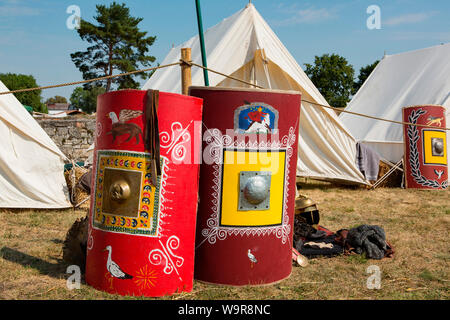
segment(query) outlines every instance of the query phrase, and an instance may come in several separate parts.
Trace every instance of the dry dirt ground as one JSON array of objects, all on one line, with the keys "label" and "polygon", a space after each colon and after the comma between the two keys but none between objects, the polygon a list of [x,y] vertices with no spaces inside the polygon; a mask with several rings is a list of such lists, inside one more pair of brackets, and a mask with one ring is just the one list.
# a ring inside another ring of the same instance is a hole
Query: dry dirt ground
[{"label": "dry dirt ground", "polygon": [[[395,257],[381,260],[368,260],[362,255],[339,256],[331,258],[310,259],[307,267],[294,266],[291,276],[280,283],[258,287],[228,287],[209,285],[194,280],[194,291],[161,299],[210,299],[248,299],[265,300],[270,299],[307,300],[350,299],[392,299],[449,300],[449,275],[450,247],[448,239],[450,223],[450,191],[430,191],[393,188],[382,188],[371,190],[338,187],[321,183],[301,184],[300,193],[308,196],[318,202],[321,217],[320,224],[333,231],[365,224],[378,225],[384,228],[388,240],[396,250]],[[67,231],[76,218],[86,216],[86,209],[57,211],[0,210],[0,299],[61,299],[65,300],[82,299],[142,299],[118,296],[97,291],[83,282],[80,289],[68,290],[66,283],[69,275],[66,271],[67,265],[62,260],[62,245]],[[372,275],[366,271],[374,264],[381,271],[381,289],[367,289],[367,279]]]}]

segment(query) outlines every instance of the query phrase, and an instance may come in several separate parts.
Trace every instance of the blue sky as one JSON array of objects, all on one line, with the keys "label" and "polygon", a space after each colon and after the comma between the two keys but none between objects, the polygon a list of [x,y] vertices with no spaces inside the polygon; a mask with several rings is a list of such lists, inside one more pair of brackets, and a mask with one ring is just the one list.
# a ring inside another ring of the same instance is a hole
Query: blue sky
[{"label": "blue sky", "polygon": [[[381,58],[384,53],[393,54],[450,42],[450,0],[318,0],[314,1],[294,0],[275,1],[271,0],[252,0],[253,4],[301,66],[305,63],[313,63],[314,56],[329,53],[336,53],[345,57],[354,67],[357,75],[360,68]],[[82,18],[92,22],[96,4],[107,4],[113,1],[93,0],[0,0],[0,73],[8,72],[30,74],[36,78],[39,85],[48,85],[82,80],[81,74],[70,59],[70,53],[86,49],[86,44],[79,37],[75,30],[70,30],[65,26],[69,15],[65,10],[71,5],[80,6]],[[178,45],[198,33],[195,6],[195,0],[137,0],[125,1],[115,0],[120,3],[125,2],[130,9],[133,16],[145,18],[140,25],[141,29],[147,31],[149,35],[157,35],[157,40],[150,50],[151,54],[157,58],[157,62],[161,62],[173,44]],[[209,28],[241,9],[247,4],[249,0],[201,0],[204,29]],[[381,29],[368,30],[366,22],[370,15],[366,12],[369,5],[376,5],[380,8],[381,18]],[[42,95],[45,99],[58,94],[69,98],[75,86],[63,88],[45,90]]]}]

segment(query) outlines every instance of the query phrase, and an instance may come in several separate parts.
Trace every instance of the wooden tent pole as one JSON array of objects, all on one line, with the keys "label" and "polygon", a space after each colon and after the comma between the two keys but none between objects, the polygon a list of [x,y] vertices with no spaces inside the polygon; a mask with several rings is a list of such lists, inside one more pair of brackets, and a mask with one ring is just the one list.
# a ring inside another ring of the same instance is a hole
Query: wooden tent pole
[{"label": "wooden tent pole", "polygon": [[403,158],[395,164],[390,170],[374,183],[370,189],[372,190],[374,189],[390,176],[396,169],[404,171],[399,167],[403,164]]},{"label": "wooden tent pole", "polygon": [[[188,90],[192,83],[191,70],[191,65],[186,63],[181,63],[181,74],[182,90],[182,94],[184,95],[188,95]],[[190,62],[191,60],[191,48],[182,48],[181,51],[181,58],[183,61]]]}]

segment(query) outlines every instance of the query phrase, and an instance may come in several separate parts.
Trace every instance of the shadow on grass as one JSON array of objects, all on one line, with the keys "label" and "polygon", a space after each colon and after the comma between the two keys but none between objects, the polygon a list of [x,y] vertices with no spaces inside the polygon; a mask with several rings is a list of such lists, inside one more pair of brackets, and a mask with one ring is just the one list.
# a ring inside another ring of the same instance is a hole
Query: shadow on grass
[{"label": "shadow on grass", "polygon": [[22,265],[24,267],[29,267],[33,268],[37,270],[43,275],[50,276],[59,279],[66,277],[66,269],[68,265],[61,259],[54,259],[58,262],[54,263],[49,262],[37,257],[32,256],[22,252],[6,247],[0,248],[0,257],[8,261],[18,264]]},{"label": "shadow on grass", "polygon": [[347,185],[335,183],[330,183],[319,181],[312,181],[307,183],[303,182],[297,182],[297,187],[299,191],[303,190],[307,190],[320,189],[326,192],[327,191],[334,191],[337,189],[342,189],[353,190],[364,189],[362,186],[358,185]]}]

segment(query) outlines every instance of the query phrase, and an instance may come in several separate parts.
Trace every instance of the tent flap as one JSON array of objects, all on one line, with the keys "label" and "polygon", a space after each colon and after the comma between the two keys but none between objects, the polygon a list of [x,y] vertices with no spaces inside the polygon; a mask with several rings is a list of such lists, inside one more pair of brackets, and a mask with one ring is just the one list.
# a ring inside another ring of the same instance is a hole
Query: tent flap
[{"label": "tent flap", "polygon": [[[432,47],[393,55],[386,55],[380,62],[348,105],[345,110],[396,121],[402,121],[402,108],[410,106],[431,104],[444,106],[447,110],[446,114],[447,124],[450,124],[450,43]],[[400,160],[403,155],[403,126],[399,124],[365,118],[341,112],[340,118],[356,139],[370,145],[379,152],[382,157],[394,163]],[[448,138],[446,143],[450,143]]]},{"label": "tent flap", "polygon": [[[64,175],[64,162],[65,156],[35,120],[12,94],[0,95],[0,151],[0,208],[27,208],[46,209],[67,208],[72,206],[69,200],[67,186]],[[9,91],[0,80],[0,93]]]}]

